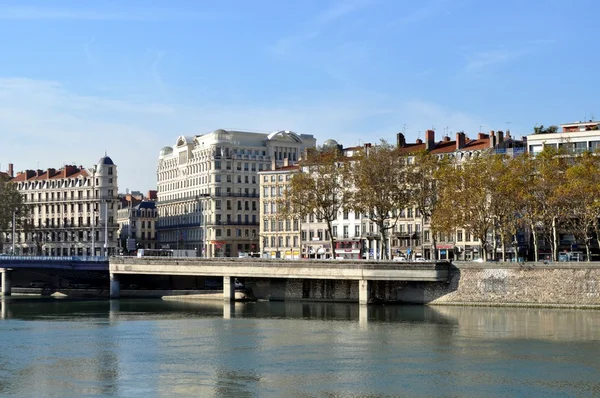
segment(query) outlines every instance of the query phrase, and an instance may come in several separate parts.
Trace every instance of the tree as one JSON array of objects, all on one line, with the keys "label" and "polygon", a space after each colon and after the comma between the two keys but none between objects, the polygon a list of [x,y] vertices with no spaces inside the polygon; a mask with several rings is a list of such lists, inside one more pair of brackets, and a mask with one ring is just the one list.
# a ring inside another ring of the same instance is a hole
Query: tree
[{"label": "tree", "polygon": [[381,237],[382,245],[382,258],[389,259],[388,231],[395,227],[400,216],[400,210],[405,208],[409,203],[409,185],[407,179],[407,157],[399,154],[398,149],[382,140],[379,145],[365,148],[351,161],[352,207],[355,212],[367,215],[368,219],[376,224]]},{"label": "tree", "polygon": [[548,134],[557,133],[559,128],[557,127],[559,126],[552,125],[546,128],[545,129],[543,125],[538,126],[534,127],[534,134]]},{"label": "tree", "polygon": [[[411,201],[421,215],[421,234],[424,234],[424,223],[430,221],[433,213],[437,206],[438,202],[438,192],[439,188],[438,177],[444,173],[444,169],[449,166],[447,159],[442,159],[426,150],[423,150],[410,155],[412,159],[407,166],[406,180],[409,187]],[[433,245],[433,259],[437,259],[436,239],[436,235],[434,232],[431,237]],[[421,236],[421,244],[423,247],[425,237]],[[424,252],[422,247],[422,253]]]},{"label": "tree", "polygon": [[440,189],[438,203],[433,213],[432,223],[437,231],[453,233],[456,228],[463,228],[479,241],[482,258],[487,261],[487,236],[494,223],[494,219],[491,200],[492,182],[490,165],[493,155],[486,153],[479,153],[475,157],[461,163],[455,167],[449,168],[440,176]]},{"label": "tree", "polygon": [[[15,215],[16,229],[23,229],[29,214],[28,208],[24,202],[23,197],[19,192],[14,184],[5,178],[0,178],[0,231],[13,234],[12,233],[13,212]],[[0,239],[0,251],[3,251],[3,239]]]},{"label": "tree", "polygon": [[566,170],[566,184],[558,188],[558,194],[564,197],[569,206],[565,218],[565,222],[573,233],[579,242],[583,242],[586,249],[587,260],[591,261],[591,243],[593,239],[593,231],[598,238],[600,227],[598,220],[600,213],[600,181],[597,179],[600,174],[600,159],[596,155],[586,152],[574,160],[577,161]]},{"label": "tree", "polygon": [[312,214],[318,219],[326,223],[332,251],[332,256],[336,259],[335,244],[335,237],[332,232],[332,223],[337,217],[339,211],[347,205],[349,192],[346,188],[346,182],[348,177],[347,164],[341,153],[337,148],[309,151],[306,159],[300,162],[300,171],[294,174],[286,191],[283,198],[278,201],[279,212],[285,217],[303,219]]},{"label": "tree", "polygon": [[[495,156],[491,164],[491,173],[493,180],[491,187],[492,192],[491,196],[492,208],[495,219],[494,229],[500,236],[500,240],[502,256],[502,260],[506,261],[506,244],[508,243],[513,247],[515,258],[518,256],[518,247],[517,235],[519,231],[524,225],[522,214],[526,192],[528,188],[527,183],[527,177],[529,173],[529,169],[527,169],[524,156],[520,156],[516,158],[507,158]],[[496,242],[494,242],[494,255],[496,252]]]}]

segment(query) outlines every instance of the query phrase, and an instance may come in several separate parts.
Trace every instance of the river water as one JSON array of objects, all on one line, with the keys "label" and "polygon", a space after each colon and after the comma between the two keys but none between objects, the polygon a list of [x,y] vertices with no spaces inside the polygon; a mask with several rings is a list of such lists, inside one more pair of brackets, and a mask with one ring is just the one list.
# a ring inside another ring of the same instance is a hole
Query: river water
[{"label": "river water", "polygon": [[469,397],[537,396],[543,397],[600,396],[600,311],[578,310],[510,308],[399,306],[361,307],[356,304],[259,302],[224,305],[220,302],[179,302],[156,300],[72,301],[14,298],[3,298],[0,325],[0,396],[117,396],[136,397],[175,396],[230,397],[354,397],[427,396]]}]

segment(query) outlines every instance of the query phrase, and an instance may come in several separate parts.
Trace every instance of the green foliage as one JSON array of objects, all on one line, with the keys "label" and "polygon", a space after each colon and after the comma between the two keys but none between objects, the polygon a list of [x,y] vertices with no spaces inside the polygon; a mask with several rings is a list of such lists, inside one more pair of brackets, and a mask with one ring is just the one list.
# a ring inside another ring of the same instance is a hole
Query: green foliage
[{"label": "green foliage", "polygon": [[16,188],[16,186],[5,179],[0,178],[0,231],[8,231],[12,228],[13,212],[16,212],[16,225],[17,229],[22,229],[29,214],[29,210],[24,201],[22,196]]}]

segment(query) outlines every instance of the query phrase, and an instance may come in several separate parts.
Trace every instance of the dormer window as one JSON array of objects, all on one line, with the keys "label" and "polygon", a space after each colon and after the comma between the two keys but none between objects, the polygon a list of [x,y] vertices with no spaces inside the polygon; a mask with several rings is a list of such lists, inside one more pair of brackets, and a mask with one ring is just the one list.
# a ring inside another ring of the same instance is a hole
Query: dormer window
[{"label": "dormer window", "polygon": [[108,175],[113,175],[113,169],[112,167],[108,167]]}]

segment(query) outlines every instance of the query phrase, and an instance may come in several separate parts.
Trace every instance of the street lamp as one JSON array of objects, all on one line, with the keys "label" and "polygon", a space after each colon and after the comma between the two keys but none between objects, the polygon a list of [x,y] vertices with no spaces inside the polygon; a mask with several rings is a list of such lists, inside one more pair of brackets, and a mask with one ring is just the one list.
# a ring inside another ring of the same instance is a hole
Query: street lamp
[{"label": "street lamp", "polygon": [[16,224],[16,213],[18,209],[15,208],[13,211],[12,228],[12,254],[14,257],[15,253],[15,244]]}]

